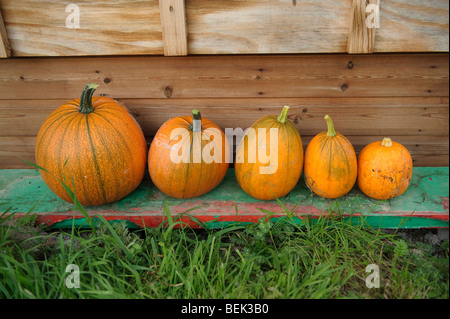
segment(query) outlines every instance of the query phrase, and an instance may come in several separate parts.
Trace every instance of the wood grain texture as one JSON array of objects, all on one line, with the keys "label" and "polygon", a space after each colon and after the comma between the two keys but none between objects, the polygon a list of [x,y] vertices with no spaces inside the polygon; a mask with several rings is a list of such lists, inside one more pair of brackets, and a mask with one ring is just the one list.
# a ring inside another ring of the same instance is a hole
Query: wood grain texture
[{"label": "wood grain texture", "polygon": [[[352,0],[293,1],[289,0],[186,0],[187,48],[188,54],[261,54],[294,53],[346,53],[347,49]],[[55,56],[164,54],[159,4],[158,0],[111,0],[80,0],[75,3],[70,0],[0,0],[0,6],[11,44],[13,56]],[[387,0],[380,3],[380,28],[376,30],[376,41],[373,52],[449,52],[449,0],[420,1],[416,0]],[[80,7],[80,28],[71,29],[66,27],[66,6],[73,3]]]},{"label": "wood grain texture", "polygon": [[1,11],[0,9],[0,58],[6,58],[10,56],[11,54],[11,49],[8,37],[4,23],[4,22]]},{"label": "wood grain texture", "polygon": [[[412,156],[414,165],[420,167],[428,166],[433,167],[438,167],[449,166],[449,155],[448,137],[424,136],[420,137],[412,136],[389,136],[394,140],[404,145],[410,152]],[[34,147],[35,149],[35,137],[31,136],[6,136],[8,137],[0,136],[0,168],[4,169],[17,168],[33,168],[22,160],[24,159],[35,163]],[[381,140],[383,136],[381,135],[376,137],[370,136],[348,136],[357,153],[366,145],[377,140]],[[305,148],[313,136],[307,135],[302,135],[302,141]],[[152,138],[147,136],[147,141],[150,142]]]},{"label": "wood grain texture", "polygon": [[[92,1],[80,0],[75,2],[70,0],[54,1],[14,0],[1,0],[0,5],[12,48],[13,56],[68,56],[125,54],[129,55],[142,54],[163,54],[163,49],[158,0],[117,0],[113,1],[101,0]],[[68,28],[65,23],[71,12],[66,12],[66,7],[71,4],[78,5],[80,16],[80,23],[79,28]]]},{"label": "wood grain texture", "polygon": [[[332,1],[328,0],[320,1],[265,0],[226,1],[190,0],[186,6],[189,37],[189,52],[193,54],[243,54],[266,53],[338,53],[347,52],[347,47],[352,0]],[[374,52],[448,52],[449,4],[447,0],[420,1],[388,0],[381,3],[380,12],[380,27],[377,31],[376,42],[373,48]]]},{"label": "wood grain texture", "polygon": [[189,114],[194,107],[200,109],[203,116],[215,122],[222,128],[246,128],[263,115],[277,114],[283,105],[290,105],[289,118],[296,124],[305,146],[312,137],[325,129],[324,114],[332,116],[337,131],[349,137],[357,151],[372,141],[388,136],[406,146],[412,152],[415,166],[447,166],[449,152],[448,137],[449,106],[448,79],[448,54],[344,55],[237,56],[175,57],[98,57],[11,59],[0,59],[0,168],[28,167],[19,157],[34,160],[34,139],[45,118],[58,106],[79,96],[85,84],[92,81],[101,84],[96,92],[116,99],[123,103],[137,119],[149,141],[159,127],[169,118]]},{"label": "wood grain texture", "polygon": [[380,5],[380,27],[376,32],[376,44],[374,48],[374,52],[449,52],[449,0],[443,0],[422,1],[418,0],[390,0],[388,1],[382,1]]},{"label": "wood grain texture", "polygon": [[187,45],[187,30],[186,21],[185,0],[160,0],[159,2],[163,42],[165,56],[184,56],[188,54]]},{"label": "wood grain texture", "polygon": [[238,1],[221,0],[217,1],[192,0],[187,2],[187,19],[189,34],[189,52],[193,54],[239,54],[262,53],[280,53],[345,52],[348,29],[349,7],[350,1],[290,1],[260,1],[256,0]]},{"label": "wood grain texture", "polygon": [[[170,118],[191,114],[192,109],[197,108],[202,112],[202,116],[218,124],[222,129],[239,127],[245,129],[251,126],[256,119],[266,115],[275,115],[279,113],[283,105],[291,106],[288,117],[297,127],[300,133],[306,135],[312,135],[326,130],[326,124],[323,118],[325,114],[330,115],[333,119],[337,131],[345,135],[362,135],[371,136],[396,135],[419,136],[444,136],[448,134],[448,123],[449,119],[448,104],[448,98],[433,97],[393,98],[292,98],[228,99],[118,99],[136,118],[142,127],[146,136],[153,136],[161,125]],[[41,125],[50,113],[69,99],[61,100],[0,100],[0,125],[3,136],[32,136],[36,135]]]},{"label": "wood grain texture", "polygon": [[379,10],[377,11],[373,10],[374,14],[368,13],[367,5],[374,5],[379,8],[380,0],[353,0],[352,2],[350,18],[350,27],[347,45],[347,52],[351,54],[372,53],[375,45],[375,35],[377,27],[375,22],[371,25],[368,26],[367,19],[370,19],[373,14],[375,19],[379,20]]},{"label": "wood grain texture", "polygon": [[101,85],[96,92],[114,98],[254,98],[329,97],[448,96],[449,88],[448,69],[449,65],[448,54],[381,55],[371,56],[363,55],[351,56],[344,54],[338,55],[213,56],[191,57],[116,57],[68,58],[4,59],[0,60],[0,98],[5,99],[49,99],[49,91],[54,99],[76,98],[87,82],[95,82]]}]

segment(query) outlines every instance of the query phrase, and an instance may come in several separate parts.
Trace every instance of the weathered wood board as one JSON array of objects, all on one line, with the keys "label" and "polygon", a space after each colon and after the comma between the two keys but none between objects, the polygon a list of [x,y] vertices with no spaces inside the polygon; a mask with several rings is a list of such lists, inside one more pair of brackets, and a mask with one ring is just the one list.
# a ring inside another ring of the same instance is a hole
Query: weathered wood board
[{"label": "weathered wood board", "polygon": [[72,1],[1,0],[0,5],[12,50],[13,56],[62,56],[136,54],[163,54],[163,45],[158,1],[141,0],[131,1],[124,0],[108,1],[90,1],[84,0]]},{"label": "weathered wood board", "polygon": [[[428,165],[432,167],[448,166],[449,160],[448,154],[449,148],[448,137],[444,137],[425,136],[421,137],[409,136],[391,136],[392,140],[397,141],[405,146],[412,154],[414,166],[423,167]],[[34,162],[35,160],[35,137],[23,136],[6,136],[0,138],[0,146],[1,166],[4,168],[14,169],[21,168],[30,168],[23,159]],[[378,136],[362,136],[356,135],[354,136],[349,136],[357,154],[363,147],[376,140],[382,140],[382,135]],[[308,136],[302,135],[304,150],[313,136]],[[153,137],[146,136],[149,144]],[[234,148],[237,146],[234,143]]]},{"label": "weathered wood board", "polygon": [[0,60],[0,99],[58,99],[77,98],[86,83],[93,81],[101,85],[96,93],[115,98],[196,98],[272,98],[315,97],[319,98],[346,97],[419,97],[428,96],[449,97],[448,72],[449,63],[448,54],[426,54],[354,55],[340,54],[338,55],[277,55],[174,57],[118,57],[7,59]]},{"label": "weathered wood board", "polygon": [[34,139],[45,118],[61,104],[78,97],[85,84],[93,81],[101,85],[96,93],[117,99],[126,106],[139,122],[149,142],[161,125],[170,118],[189,114],[194,107],[200,109],[203,115],[223,128],[247,128],[263,115],[278,114],[283,105],[291,106],[289,117],[298,128],[305,146],[312,137],[325,129],[324,114],[332,116],[337,130],[348,137],[358,153],[363,146],[387,136],[405,145],[412,154],[415,166],[448,166],[449,145],[448,141],[449,101],[448,54],[338,55],[215,56],[195,57],[97,57],[0,59],[0,168],[27,168],[21,157],[34,162]]},{"label": "weathered wood board", "polygon": [[11,54],[11,49],[8,37],[1,12],[0,10],[0,58],[6,58],[10,56]]},{"label": "weathered wood board", "polygon": [[[449,227],[449,167],[435,168],[415,168],[410,186],[404,194],[388,201],[379,201],[371,199],[360,192],[356,186],[347,195],[336,200],[324,199],[310,192],[301,178],[297,186],[286,196],[280,199],[291,213],[294,222],[299,223],[307,216],[316,218],[331,211],[354,223],[363,223],[367,226],[389,228]],[[193,227],[222,227],[230,224],[244,222],[256,222],[261,218],[271,218],[275,221],[288,217],[283,207],[275,201],[265,201],[257,200],[246,194],[239,186],[234,175],[234,170],[230,169],[222,183],[214,190],[202,196],[191,199],[176,199],[163,194],[153,184],[147,174],[140,186],[126,198],[114,203],[85,209],[92,218],[99,214],[109,220],[124,220],[132,227],[156,227],[166,219],[163,209],[165,202],[172,216]],[[39,222],[55,227],[71,227],[72,223],[78,226],[86,222],[81,213],[75,209],[75,206],[56,197],[45,184],[37,170],[31,169],[8,170],[2,169],[0,173],[0,210],[22,215],[30,211],[37,214]]]},{"label": "weathered wood board", "polygon": [[[216,1],[193,0],[187,2],[187,13],[190,54],[208,54],[299,53],[346,53],[351,20],[352,0],[336,1],[326,0],[322,1],[270,0],[261,1],[257,0],[235,1],[220,0]],[[373,52],[448,52],[449,18],[449,2],[445,0],[421,1],[386,0],[380,2],[379,13],[380,24],[376,31]],[[365,4],[370,1],[361,1]]]},{"label": "weathered wood board", "polygon": [[[168,8],[172,0],[117,0],[112,2],[107,0],[62,0],[58,1],[42,0],[0,0],[0,6],[12,50],[12,56],[69,56],[92,55],[137,55],[144,54],[161,55],[170,50],[166,45],[185,43],[185,49],[176,53],[191,54],[260,54],[293,53],[345,53],[347,49],[352,13],[352,0],[299,1],[295,0],[190,0],[185,2],[186,27],[181,24],[183,18],[177,17],[176,29],[168,12],[160,12],[160,4]],[[449,52],[449,2],[445,0],[421,1],[387,0],[381,2],[379,8],[379,26],[370,27],[374,37],[373,52]],[[181,30],[185,40],[163,41],[163,30]],[[364,29],[366,14],[365,1],[357,0],[361,5],[363,16],[359,26]]]}]

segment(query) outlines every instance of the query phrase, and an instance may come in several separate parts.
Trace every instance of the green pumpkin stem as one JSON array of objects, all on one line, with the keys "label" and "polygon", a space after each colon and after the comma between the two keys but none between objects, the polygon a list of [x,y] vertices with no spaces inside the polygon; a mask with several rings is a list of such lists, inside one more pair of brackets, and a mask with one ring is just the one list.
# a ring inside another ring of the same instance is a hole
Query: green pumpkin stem
[{"label": "green pumpkin stem", "polygon": [[325,115],[324,119],[326,120],[328,129],[327,134],[327,136],[332,137],[336,136],[337,134],[334,128],[334,125],[330,116],[329,115]]},{"label": "green pumpkin stem", "polygon": [[88,114],[94,111],[94,108],[92,104],[92,98],[94,91],[100,86],[94,83],[90,83],[85,86],[80,99],[79,110],[79,112],[84,114]]},{"label": "green pumpkin stem", "polygon": [[278,117],[277,116],[277,121],[284,124],[285,123],[288,121],[287,115],[290,108],[289,106],[285,105],[282,110]]},{"label": "green pumpkin stem", "polygon": [[199,110],[195,109],[192,112],[192,116],[193,120],[189,127],[192,132],[200,132],[201,130],[201,115]]}]

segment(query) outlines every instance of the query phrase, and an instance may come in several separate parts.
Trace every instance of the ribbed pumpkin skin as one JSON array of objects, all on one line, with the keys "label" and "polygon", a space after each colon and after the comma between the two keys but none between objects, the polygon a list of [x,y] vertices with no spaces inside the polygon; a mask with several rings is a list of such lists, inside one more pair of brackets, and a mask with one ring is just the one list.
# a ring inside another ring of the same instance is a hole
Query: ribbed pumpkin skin
[{"label": "ribbed pumpkin skin", "polygon": [[[254,123],[251,128],[255,129],[256,134],[243,138],[238,146],[236,153],[235,173],[238,183],[245,192],[256,199],[265,200],[272,200],[276,198],[280,198],[288,194],[297,184],[301,174],[303,166],[303,148],[300,134],[295,126],[289,121],[282,123],[278,122],[277,116],[268,115],[261,118]],[[269,163],[261,163],[260,159],[258,155],[258,150],[264,143],[255,143],[254,139],[266,141],[264,150],[267,155],[271,154],[270,145],[270,128],[278,128],[278,160],[276,173],[270,174],[261,174],[260,167],[267,167]],[[249,163],[249,151],[256,153],[256,163]],[[266,132],[265,136],[257,136],[258,128],[266,128]],[[249,148],[256,145],[257,149]]]},{"label": "ribbed pumpkin skin", "polygon": [[306,184],[313,192],[322,197],[333,199],[340,197],[348,193],[355,184],[357,176],[357,158],[353,147],[346,137],[339,133],[332,137],[328,136],[326,131],[315,136],[308,145],[305,152],[304,175]]},{"label": "ribbed pumpkin skin", "polygon": [[394,198],[404,193],[409,186],[413,171],[413,162],[409,151],[402,145],[396,142],[392,141],[392,146],[388,147],[382,146],[382,141],[377,141],[365,146],[358,156],[358,186],[363,193],[372,198],[381,200]]},{"label": "ribbed pumpkin skin", "polygon": [[[161,126],[155,136],[151,144],[148,157],[148,166],[150,177],[157,188],[167,195],[177,198],[191,198],[203,195],[218,186],[225,176],[229,166],[229,161],[225,160],[226,151],[229,146],[225,135],[217,125],[205,118],[201,118],[201,130],[202,134],[207,134],[208,130],[213,129],[220,130],[222,137],[221,147],[222,153],[221,159],[217,154],[218,158],[210,163],[206,163],[201,157],[201,162],[195,163],[192,152],[190,155],[190,159],[188,163],[181,161],[175,164],[169,155],[176,144],[181,145],[182,141],[193,146],[193,138],[201,140],[201,146],[202,151],[207,144],[215,142],[208,140],[202,140],[199,132],[192,132],[189,127],[193,121],[191,116],[184,116],[170,119]],[[184,133],[177,138],[170,140],[171,133],[173,129],[184,129]],[[220,144],[214,144],[219,150]]]},{"label": "ribbed pumpkin skin", "polygon": [[[146,142],[141,129],[135,120],[124,107],[112,99],[104,97],[92,97],[92,105],[95,110],[87,115],[78,111],[80,99],[76,99],[61,106],[49,115],[38,132],[35,149],[36,163],[63,181],[71,188],[79,202],[86,206],[99,205],[116,201],[121,199],[133,191],[141,182],[145,173],[147,152]],[[41,170],[42,177],[50,189],[58,196],[67,201],[72,202],[70,198],[58,180],[46,172]],[[75,188],[73,190],[72,177]]]}]

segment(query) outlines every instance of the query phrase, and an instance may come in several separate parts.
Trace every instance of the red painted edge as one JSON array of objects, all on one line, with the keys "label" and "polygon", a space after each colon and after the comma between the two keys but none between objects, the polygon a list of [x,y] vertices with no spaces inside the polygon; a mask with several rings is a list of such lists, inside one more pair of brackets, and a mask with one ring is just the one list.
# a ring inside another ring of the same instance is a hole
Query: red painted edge
[{"label": "red painted edge", "polygon": [[[175,219],[181,223],[177,227],[184,225],[194,228],[202,227],[193,219],[197,219],[200,223],[204,223],[213,221],[222,222],[248,222],[255,223],[261,218],[270,216],[259,209],[276,212],[269,217],[286,217],[284,210],[276,203],[237,203],[230,201],[223,202],[219,201],[206,202],[202,201],[197,201],[170,206],[169,207],[172,216],[179,216]],[[100,215],[109,220],[127,220],[140,227],[156,227],[165,221],[162,207],[151,210],[144,210],[141,208],[133,208],[128,212],[112,210],[88,211],[91,216]],[[379,215],[389,217],[389,216],[404,217],[416,217],[429,218],[444,221],[449,221],[448,197],[442,199],[442,203],[445,211],[440,213],[431,211],[411,212],[374,211],[369,214],[362,214],[365,216]],[[37,222],[50,226],[58,222],[69,219],[76,218],[83,218],[83,215],[77,211],[69,211],[67,212],[43,212],[37,213]],[[286,209],[293,211],[293,215],[297,217],[302,218],[309,216],[313,218],[317,218],[323,214],[323,210],[315,207],[311,205],[307,206],[300,206],[286,205]],[[356,216],[360,216],[359,212],[351,214],[343,214],[342,217]],[[18,218],[26,214],[24,213],[15,213]],[[239,213],[236,215],[236,208]]]}]

